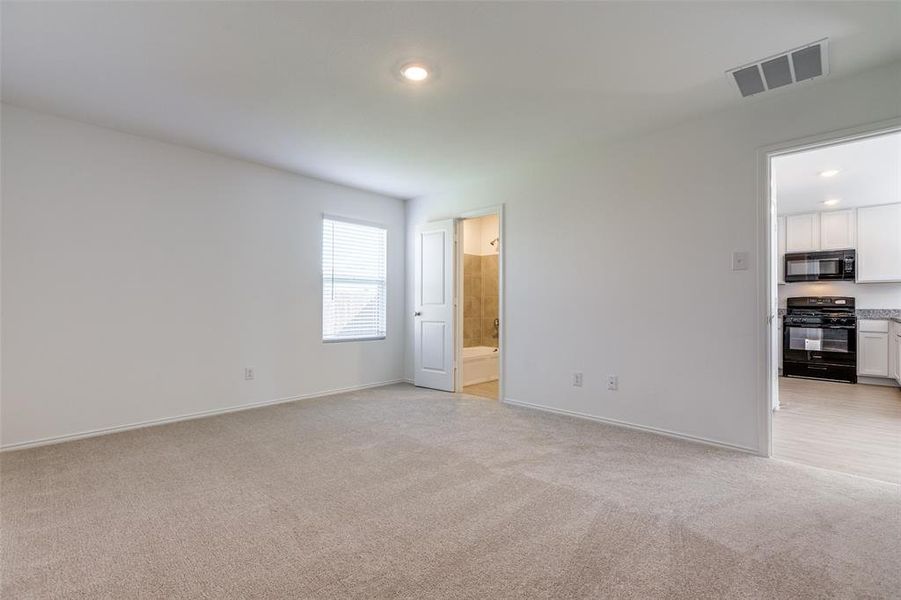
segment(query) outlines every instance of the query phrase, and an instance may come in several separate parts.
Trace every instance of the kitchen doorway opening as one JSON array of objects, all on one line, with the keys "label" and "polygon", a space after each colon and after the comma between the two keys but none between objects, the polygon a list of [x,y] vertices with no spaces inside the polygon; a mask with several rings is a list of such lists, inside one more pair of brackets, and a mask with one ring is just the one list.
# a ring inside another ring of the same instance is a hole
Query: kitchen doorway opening
[{"label": "kitchen doorway opening", "polygon": [[457,305],[456,392],[493,400],[501,400],[502,310],[502,287],[501,283],[502,261],[501,216],[498,208],[465,215],[457,220]]},{"label": "kitchen doorway opening", "polygon": [[901,463],[896,452],[901,438],[901,123],[894,122],[769,149],[762,153],[766,172],[768,242],[766,248],[767,355],[766,442],[769,455],[778,459],[901,485]]}]

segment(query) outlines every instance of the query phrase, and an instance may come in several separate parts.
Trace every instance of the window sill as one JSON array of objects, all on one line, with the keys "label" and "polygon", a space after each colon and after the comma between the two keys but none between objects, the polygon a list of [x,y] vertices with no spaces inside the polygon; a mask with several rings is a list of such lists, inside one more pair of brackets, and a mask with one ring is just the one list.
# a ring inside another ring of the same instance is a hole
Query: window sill
[{"label": "window sill", "polygon": [[379,336],[375,337],[346,338],[340,339],[322,339],[322,343],[329,344],[335,343],[356,342],[377,341],[381,340],[385,340],[388,336]]}]

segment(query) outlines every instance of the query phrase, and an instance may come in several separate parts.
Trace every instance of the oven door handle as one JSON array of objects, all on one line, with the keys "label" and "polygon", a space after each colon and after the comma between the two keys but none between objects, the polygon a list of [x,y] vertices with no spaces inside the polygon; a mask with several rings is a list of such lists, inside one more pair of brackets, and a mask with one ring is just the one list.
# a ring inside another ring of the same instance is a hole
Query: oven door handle
[{"label": "oven door handle", "polygon": [[784,321],[784,327],[797,327],[811,329],[828,329],[851,330],[857,330],[857,325],[843,325],[821,324],[797,322],[793,322],[789,320]]}]

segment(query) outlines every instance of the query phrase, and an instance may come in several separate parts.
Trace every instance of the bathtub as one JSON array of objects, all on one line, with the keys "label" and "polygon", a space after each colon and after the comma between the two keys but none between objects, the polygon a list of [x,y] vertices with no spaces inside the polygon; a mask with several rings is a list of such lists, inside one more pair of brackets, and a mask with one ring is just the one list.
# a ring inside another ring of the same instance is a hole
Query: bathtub
[{"label": "bathtub", "polygon": [[478,346],[463,348],[462,365],[462,385],[466,386],[474,384],[497,380],[499,371],[499,353],[497,349],[492,347]]}]

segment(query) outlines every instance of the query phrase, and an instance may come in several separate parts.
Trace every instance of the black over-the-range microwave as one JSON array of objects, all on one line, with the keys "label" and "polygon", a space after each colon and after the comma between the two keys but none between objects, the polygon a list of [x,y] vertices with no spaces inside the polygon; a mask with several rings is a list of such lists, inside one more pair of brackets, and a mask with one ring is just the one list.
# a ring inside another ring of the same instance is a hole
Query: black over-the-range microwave
[{"label": "black over-the-range microwave", "polygon": [[854,281],[856,261],[855,249],[843,250],[825,251],[802,253],[789,253],[784,256],[784,281],[789,282],[843,280]]}]

